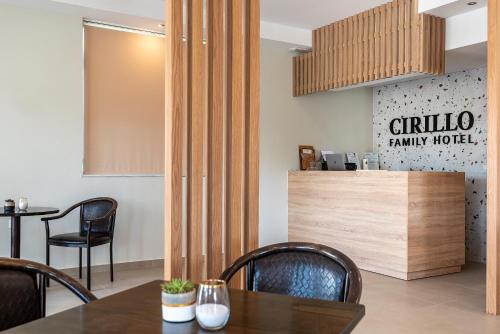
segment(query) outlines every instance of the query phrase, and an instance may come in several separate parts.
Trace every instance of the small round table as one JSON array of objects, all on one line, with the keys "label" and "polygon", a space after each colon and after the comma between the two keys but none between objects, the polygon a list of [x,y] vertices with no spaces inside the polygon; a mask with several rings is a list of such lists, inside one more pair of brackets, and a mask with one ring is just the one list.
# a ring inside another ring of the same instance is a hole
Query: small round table
[{"label": "small round table", "polygon": [[0,209],[0,217],[10,217],[11,221],[11,258],[20,258],[21,225],[20,225],[22,216],[32,216],[54,214],[58,213],[60,209],[45,207],[30,207],[25,210],[21,210],[17,209],[17,207],[15,211],[9,211],[5,212],[4,208],[2,206]]}]

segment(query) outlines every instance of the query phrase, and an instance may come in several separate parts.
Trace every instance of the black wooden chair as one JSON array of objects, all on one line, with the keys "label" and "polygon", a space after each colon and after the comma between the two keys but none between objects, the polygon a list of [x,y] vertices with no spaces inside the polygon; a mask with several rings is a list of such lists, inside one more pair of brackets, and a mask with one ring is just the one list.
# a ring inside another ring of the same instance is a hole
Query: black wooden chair
[{"label": "black wooden chair", "polygon": [[39,263],[24,260],[9,258],[0,258],[0,331],[6,330],[38,319],[45,317],[46,309],[46,292],[45,284],[48,279],[52,279],[67,288],[85,303],[88,303],[97,299],[93,294],[72,278],[57,270]]},{"label": "black wooden chair", "polygon": [[[75,204],[61,214],[56,216],[42,218],[41,220],[45,222],[46,232],[46,264],[50,266],[50,246],[73,247],[79,248],[79,278],[82,279],[82,248],[87,248],[87,289],[91,291],[91,248],[110,243],[110,279],[113,283],[114,278],[113,269],[113,240],[117,205],[117,201],[111,198],[94,198]],[[79,228],[79,232],[50,236],[50,229],[49,222],[53,220],[61,219],[77,208],[80,208]],[[47,280],[47,287],[49,283]]]},{"label": "black wooden chair", "polygon": [[342,253],[332,248],[317,244],[292,242],[272,245],[255,250],[241,257],[227,269],[223,273],[220,278],[228,282],[241,268],[246,267],[245,288],[249,291],[256,291],[283,294],[298,297],[359,304],[362,288],[362,280],[359,270],[352,260]]}]

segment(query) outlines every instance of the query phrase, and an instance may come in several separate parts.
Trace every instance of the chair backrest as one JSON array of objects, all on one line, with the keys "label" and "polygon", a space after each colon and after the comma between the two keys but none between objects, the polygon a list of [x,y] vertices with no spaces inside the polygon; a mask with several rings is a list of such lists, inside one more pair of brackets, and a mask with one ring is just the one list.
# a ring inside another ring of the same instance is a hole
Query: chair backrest
[{"label": "chair backrest", "polygon": [[[117,205],[117,201],[111,198],[96,198],[87,200],[80,203],[80,230],[85,233],[88,229],[88,221],[93,220],[92,228],[92,232],[105,233],[113,234]],[[106,217],[103,219],[99,218]]]},{"label": "chair backrest", "polygon": [[307,243],[281,243],[258,249],[241,257],[222,274],[220,278],[228,282],[241,268],[246,267],[246,290],[253,291],[276,293],[299,297],[351,303],[359,303],[362,287],[361,275],[357,267],[352,260],[342,253],[332,248],[322,245]]},{"label": "chair backrest", "polygon": [[94,295],[69,276],[57,270],[42,264],[24,260],[8,258],[0,258],[0,331],[6,330],[43,317],[45,316],[46,294],[45,288],[47,279],[52,279],[64,286],[81,299],[85,304],[97,299]]}]

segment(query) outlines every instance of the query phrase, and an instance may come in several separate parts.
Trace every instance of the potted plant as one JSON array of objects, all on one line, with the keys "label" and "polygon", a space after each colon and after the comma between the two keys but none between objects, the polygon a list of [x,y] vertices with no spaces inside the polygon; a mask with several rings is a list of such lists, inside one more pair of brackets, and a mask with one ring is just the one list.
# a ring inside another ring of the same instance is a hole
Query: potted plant
[{"label": "potted plant", "polygon": [[196,294],[196,290],[193,283],[188,280],[184,280],[176,278],[161,285],[162,293],[162,310],[163,320],[170,322],[187,322],[192,320],[195,318]]}]

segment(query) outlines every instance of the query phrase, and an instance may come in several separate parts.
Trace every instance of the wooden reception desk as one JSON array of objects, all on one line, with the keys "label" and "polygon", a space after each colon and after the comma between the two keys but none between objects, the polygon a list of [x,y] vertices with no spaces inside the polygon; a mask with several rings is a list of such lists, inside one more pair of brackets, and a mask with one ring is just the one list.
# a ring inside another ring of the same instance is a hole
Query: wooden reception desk
[{"label": "wooden reception desk", "polygon": [[289,241],[303,241],[324,244],[344,252],[362,269],[402,279],[409,280],[450,273],[459,272],[465,261],[465,226],[464,173],[377,171],[338,172],[318,171],[290,171],[288,175]]}]

